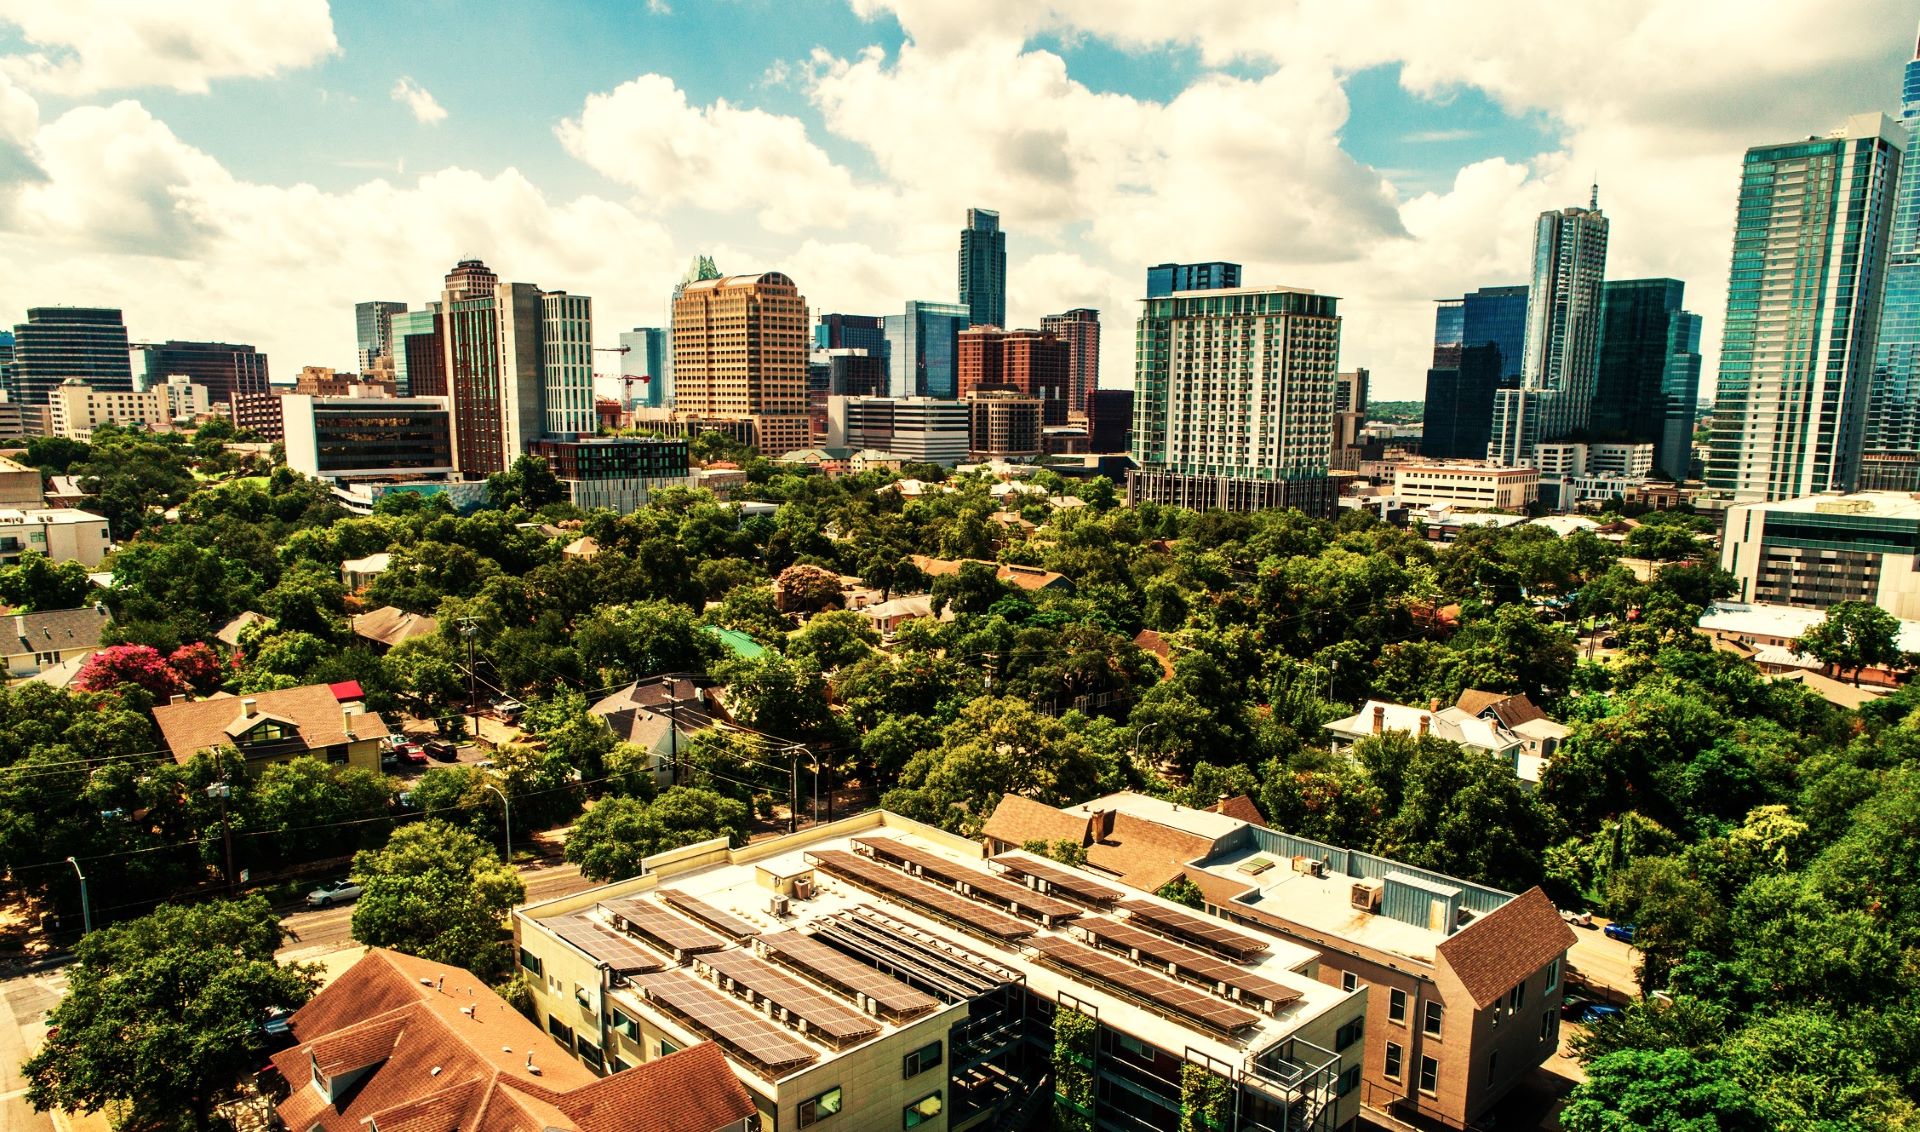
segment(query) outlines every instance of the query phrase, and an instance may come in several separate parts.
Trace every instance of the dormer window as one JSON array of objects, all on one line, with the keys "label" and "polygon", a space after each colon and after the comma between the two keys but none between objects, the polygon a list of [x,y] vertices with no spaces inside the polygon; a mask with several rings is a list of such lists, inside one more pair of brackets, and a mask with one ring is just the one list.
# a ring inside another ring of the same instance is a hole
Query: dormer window
[{"label": "dormer window", "polygon": [[268,719],[248,730],[241,738],[241,742],[248,744],[282,741],[292,737],[291,729],[286,725],[276,720]]}]

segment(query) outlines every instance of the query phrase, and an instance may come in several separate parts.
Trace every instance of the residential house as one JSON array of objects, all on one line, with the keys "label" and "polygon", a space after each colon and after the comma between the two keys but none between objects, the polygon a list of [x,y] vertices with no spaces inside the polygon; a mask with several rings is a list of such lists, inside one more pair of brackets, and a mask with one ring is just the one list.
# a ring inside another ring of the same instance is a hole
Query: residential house
[{"label": "residential house", "polygon": [[434,617],[408,612],[392,605],[350,617],[350,624],[355,635],[375,646],[377,651],[384,652],[407,640],[435,635],[439,629],[437,621]]},{"label": "residential house", "polygon": [[652,753],[655,782],[662,789],[674,783],[681,753],[695,735],[712,724],[707,693],[716,683],[708,677],[687,674],[651,677],[631,684],[589,705],[589,714],[602,720],[620,741],[636,745]]},{"label": "residential house", "polygon": [[478,1132],[756,1132],[760,1121],[750,1098],[716,1044],[696,1043],[640,1067],[603,1077],[571,1057],[557,1056],[544,1033],[468,971],[375,947],[289,1019],[297,1045],[273,1055],[273,1064],[289,1088],[278,1109],[281,1126],[303,1132],[372,1132],[409,1129]]},{"label": "residential house", "polygon": [[[892,641],[900,626],[910,620],[937,616],[932,609],[932,597],[928,593],[897,596],[883,602],[857,607],[855,611],[868,618],[875,630],[879,632],[884,641]],[[951,610],[943,610],[939,617],[951,619]]]},{"label": "residential house", "polygon": [[1063,574],[1032,566],[990,562],[974,559],[941,559],[923,555],[912,555],[911,559],[918,568],[930,578],[958,574],[962,566],[969,562],[974,562],[994,568],[998,579],[1025,591],[1059,590],[1070,591],[1074,586]]},{"label": "residential house", "polygon": [[1545,766],[1569,733],[1567,726],[1552,719],[1524,693],[1510,694],[1467,689],[1459,697],[1455,709],[1480,719],[1494,723],[1521,739],[1523,746],[1517,756],[1516,772],[1523,781],[1538,783]]},{"label": "residential house", "polygon": [[224,624],[215,634],[215,640],[229,651],[236,650],[240,647],[242,635],[252,625],[270,622],[271,619],[255,611],[244,610]]},{"label": "residential house", "polygon": [[4,654],[6,676],[10,679],[26,678],[85,658],[100,648],[100,637],[112,619],[105,606],[98,603],[80,608],[0,616],[0,627],[4,627],[4,635],[0,637],[0,654]]},{"label": "residential house", "polygon": [[200,751],[232,746],[244,756],[249,773],[267,764],[309,755],[331,763],[378,771],[381,742],[389,733],[384,721],[358,701],[356,684],[336,686],[320,684],[251,694],[241,698],[223,694],[194,702],[177,696],[172,703],[155,707],[152,712],[165,744],[178,763],[184,763]]},{"label": "residential house", "polygon": [[341,565],[342,582],[350,592],[358,592],[364,589],[380,574],[390,568],[392,556],[389,552],[380,552],[362,558],[343,561]]}]

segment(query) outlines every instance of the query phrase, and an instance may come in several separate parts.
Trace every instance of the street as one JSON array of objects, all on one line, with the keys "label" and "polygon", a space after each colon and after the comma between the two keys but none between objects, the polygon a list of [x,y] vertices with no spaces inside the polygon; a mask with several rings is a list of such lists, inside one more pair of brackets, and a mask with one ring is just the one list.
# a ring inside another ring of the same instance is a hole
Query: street
[{"label": "street", "polygon": [[1576,977],[1606,997],[1615,998],[1622,1002],[1639,997],[1639,985],[1636,973],[1638,954],[1631,945],[1606,938],[1602,930],[1606,921],[1596,917],[1594,928],[1574,927],[1577,938],[1569,953],[1569,966]]},{"label": "street", "polygon": [[[305,959],[352,945],[351,929],[352,905],[319,910],[294,912],[285,916],[282,921],[290,936],[277,954],[282,959]],[[543,862],[518,866],[527,887],[526,902],[533,903],[566,895],[592,887],[594,882],[582,878],[575,864]]]}]

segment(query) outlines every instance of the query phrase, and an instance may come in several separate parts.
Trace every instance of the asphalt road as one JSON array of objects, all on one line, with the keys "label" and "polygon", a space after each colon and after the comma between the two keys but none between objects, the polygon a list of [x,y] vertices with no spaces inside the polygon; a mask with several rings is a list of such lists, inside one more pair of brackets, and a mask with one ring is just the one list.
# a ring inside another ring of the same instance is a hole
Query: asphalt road
[{"label": "asphalt road", "polygon": [[[284,917],[282,922],[291,935],[279,954],[283,957],[293,953],[305,953],[345,947],[353,942],[351,932],[352,905],[319,910],[295,912]],[[575,864],[541,864],[520,865],[519,869],[526,883],[528,904],[584,891],[595,883],[582,878]]]},{"label": "asphalt road", "polygon": [[1577,976],[1594,989],[1612,993],[1607,997],[1616,997],[1623,1001],[1639,997],[1639,985],[1636,975],[1639,953],[1628,944],[1605,938],[1601,928],[1606,922],[1596,916],[1594,929],[1574,927],[1577,938],[1569,953],[1569,962]]}]

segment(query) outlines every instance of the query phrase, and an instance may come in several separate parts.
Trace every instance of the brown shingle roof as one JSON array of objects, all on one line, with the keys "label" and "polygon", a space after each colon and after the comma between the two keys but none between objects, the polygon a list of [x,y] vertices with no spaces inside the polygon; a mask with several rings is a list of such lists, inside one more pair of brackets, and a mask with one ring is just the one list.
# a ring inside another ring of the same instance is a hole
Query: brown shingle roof
[{"label": "brown shingle roof", "polygon": [[8,656],[27,655],[99,647],[101,633],[112,620],[104,606],[85,606],[74,609],[7,615],[0,623],[4,625],[4,642],[0,644],[0,655]]},{"label": "brown shingle roof", "polygon": [[1213,811],[1256,826],[1266,827],[1267,824],[1257,805],[1249,795],[1241,794],[1226,799],[1209,808]]},{"label": "brown shingle roof", "polygon": [[1479,717],[1491,708],[1500,724],[1510,728],[1535,719],[1547,718],[1545,714],[1525,693],[1510,694],[1467,689],[1459,697],[1456,706],[1471,715]]},{"label": "brown shingle roof", "polygon": [[[606,1078],[560,1098],[557,1105],[585,1132],[618,1132],[635,1127],[635,1114],[644,1112],[647,1132],[710,1132],[752,1116],[757,1110],[749,1094],[740,1086],[717,1043],[704,1042]],[[735,1088],[714,1087],[724,1079],[733,1080]]]},{"label": "brown shingle roof", "polygon": [[1034,840],[1049,842],[1065,840],[1084,845],[1087,841],[1087,820],[1021,796],[1008,794],[1002,797],[983,829],[984,836],[1018,846]]},{"label": "brown shingle roof", "polygon": [[994,568],[998,580],[1028,591],[1037,591],[1069,583],[1064,575],[1035,566],[1001,564],[984,560],[970,559],[947,560],[921,555],[912,555],[912,562],[931,578],[957,574],[965,563],[974,562]]},{"label": "brown shingle roof", "polygon": [[437,620],[432,617],[412,613],[390,605],[354,617],[351,622],[354,633],[361,637],[390,647],[406,640],[432,635],[437,632]]},{"label": "brown shingle roof", "polygon": [[1111,830],[1088,847],[1088,864],[1111,873],[1134,887],[1153,892],[1183,873],[1185,863],[1207,856],[1214,848],[1211,840],[1124,813],[1114,813]]},{"label": "brown shingle roof", "polygon": [[1437,954],[1452,970],[1481,1009],[1567,951],[1577,939],[1541,888],[1537,886],[1467,926],[1438,945]]},{"label": "brown shingle roof", "polygon": [[240,718],[245,700],[254,700],[256,714],[284,719],[296,728],[307,751],[388,735],[388,728],[377,714],[363,713],[352,716],[353,735],[350,739],[341,706],[327,685],[315,685],[258,693],[245,697],[224,697],[154,707],[153,714],[165,742],[177,761],[185,762],[197,752],[233,743],[235,733],[230,729]]}]

